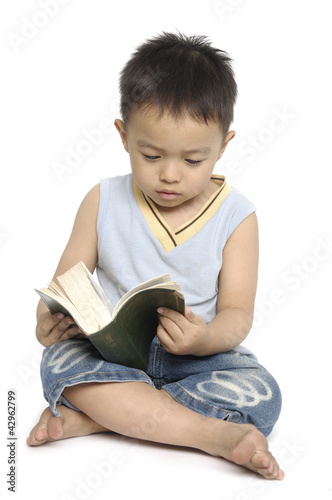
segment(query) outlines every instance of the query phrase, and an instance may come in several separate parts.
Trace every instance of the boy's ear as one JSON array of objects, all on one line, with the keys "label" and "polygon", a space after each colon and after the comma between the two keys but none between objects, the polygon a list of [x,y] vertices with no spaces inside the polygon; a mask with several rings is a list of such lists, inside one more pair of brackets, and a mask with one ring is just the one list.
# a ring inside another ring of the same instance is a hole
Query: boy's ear
[{"label": "boy's ear", "polygon": [[120,136],[124,147],[127,152],[129,152],[128,147],[127,135],[125,129],[123,121],[119,119],[114,120],[114,124],[119,133]]},{"label": "boy's ear", "polygon": [[235,131],[229,131],[226,136],[221,149],[220,152],[218,159],[219,160],[223,154],[226,148],[230,141],[234,138],[235,134]]}]

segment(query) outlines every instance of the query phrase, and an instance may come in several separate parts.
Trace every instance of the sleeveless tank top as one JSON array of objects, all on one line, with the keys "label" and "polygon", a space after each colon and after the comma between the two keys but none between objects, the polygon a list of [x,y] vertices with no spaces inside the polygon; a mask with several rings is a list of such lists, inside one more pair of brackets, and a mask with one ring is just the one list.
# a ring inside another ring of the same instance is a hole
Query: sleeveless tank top
[{"label": "sleeveless tank top", "polygon": [[187,304],[208,323],[212,320],[216,313],[219,274],[222,266],[223,249],[229,237],[240,223],[255,210],[254,205],[236,189],[227,185],[223,176],[213,175],[211,179],[218,184],[218,189],[194,218],[175,230],[170,228],[159,212],[154,202],[140,190],[133,179],[132,174],[103,179],[100,183],[100,200],[97,225],[98,241],[98,261],[96,270],[99,281],[111,303],[115,305],[126,292],[142,282],[166,273],[179,283]]}]

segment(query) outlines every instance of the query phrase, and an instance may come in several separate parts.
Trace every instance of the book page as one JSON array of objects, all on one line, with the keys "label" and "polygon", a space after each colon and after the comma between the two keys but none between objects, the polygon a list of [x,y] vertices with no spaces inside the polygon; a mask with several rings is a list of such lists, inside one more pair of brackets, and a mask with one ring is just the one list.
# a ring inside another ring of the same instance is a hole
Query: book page
[{"label": "book page", "polygon": [[112,315],[113,311],[114,311],[114,307],[101,286],[98,281],[96,277],[90,273],[88,269],[86,267],[87,276],[89,279],[92,285],[99,296],[108,309],[111,315]]},{"label": "book page", "polygon": [[125,294],[120,300],[115,307],[112,316],[114,318],[123,305],[133,296],[138,293],[142,290],[159,287],[163,288],[167,288],[177,290],[181,292],[180,286],[177,282],[171,281],[170,274],[165,274],[156,278],[150,279],[135,287]]},{"label": "book page", "polygon": [[111,321],[111,314],[107,306],[99,295],[93,282],[92,276],[82,262],[81,262],[62,275],[55,278],[65,291],[70,300],[81,313],[85,320],[87,327],[84,331],[87,333],[97,332]]}]

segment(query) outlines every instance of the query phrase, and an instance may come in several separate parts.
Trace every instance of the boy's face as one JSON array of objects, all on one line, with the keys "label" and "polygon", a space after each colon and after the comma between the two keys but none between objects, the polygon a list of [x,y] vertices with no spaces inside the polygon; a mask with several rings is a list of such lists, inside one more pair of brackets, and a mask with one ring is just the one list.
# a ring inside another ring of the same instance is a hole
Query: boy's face
[{"label": "boy's face", "polygon": [[209,122],[208,126],[205,122],[198,122],[189,116],[177,119],[166,113],[160,116],[155,111],[139,111],[132,112],[125,131],[122,120],[116,120],[115,125],[119,132],[126,151],[129,153],[134,180],[141,190],[152,199],[157,206],[167,208],[176,208],[183,204],[194,207],[205,203],[211,195],[211,177],[215,164],[220,158],[228,143],[234,136],[235,132],[229,132],[224,141],[219,123]]}]

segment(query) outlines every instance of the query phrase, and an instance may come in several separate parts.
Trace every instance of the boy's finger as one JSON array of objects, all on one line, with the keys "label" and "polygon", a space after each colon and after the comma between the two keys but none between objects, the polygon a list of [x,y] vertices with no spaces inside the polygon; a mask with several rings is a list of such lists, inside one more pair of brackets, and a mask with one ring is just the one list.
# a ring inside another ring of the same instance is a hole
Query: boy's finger
[{"label": "boy's finger", "polygon": [[52,317],[53,321],[57,323],[63,319],[65,318],[65,314],[61,313],[56,313],[52,315]]},{"label": "boy's finger", "polygon": [[[59,340],[67,331],[69,329],[74,328],[71,326],[75,324],[75,322],[72,318],[67,316],[68,317],[65,317],[61,320],[52,328],[51,332],[54,337],[55,338]],[[69,335],[68,338],[70,338]]]},{"label": "boy's finger", "polygon": [[59,340],[66,340],[74,338],[85,338],[85,336],[79,328],[78,326],[74,326],[76,327],[67,328],[67,329],[60,338]]},{"label": "boy's finger", "polygon": [[180,324],[169,317],[165,316],[159,316],[159,323],[173,340],[175,342],[176,342],[178,338],[183,336],[183,328]]},{"label": "boy's finger", "polygon": [[171,309],[161,307],[157,309],[158,315],[159,313],[160,318],[168,318],[181,328],[182,327],[185,320],[185,317],[180,313]]},{"label": "boy's finger", "polygon": [[186,306],[185,309],[185,317],[188,321],[192,321],[194,319],[195,315],[192,311],[190,307],[188,306]]},{"label": "boy's finger", "polygon": [[[73,324],[74,320],[68,316],[67,317],[62,313],[56,313],[52,315],[51,315],[44,320],[45,321],[40,322],[40,327],[43,332],[48,333],[53,330],[58,328],[62,330],[68,327],[68,324]],[[67,325],[66,327],[64,326]]]},{"label": "boy's finger", "polygon": [[163,347],[167,350],[171,347],[170,346],[174,344],[174,340],[172,337],[163,326],[161,323],[160,323],[157,328],[157,335]]},{"label": "boy's finger", "polygon": [[40,333],[41,337],[45,337],[49,336],[51,332],[57,325],[61,320],[57,319],[55,315],[47,317],[48,318],[42,321],[41,321],[37,324],[36,331]]}]

